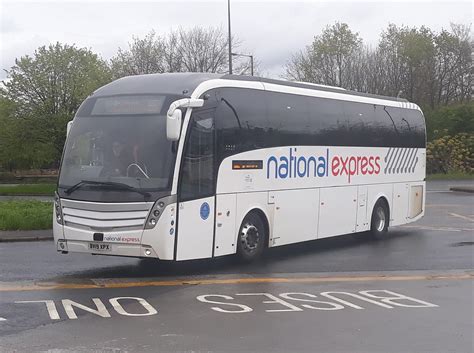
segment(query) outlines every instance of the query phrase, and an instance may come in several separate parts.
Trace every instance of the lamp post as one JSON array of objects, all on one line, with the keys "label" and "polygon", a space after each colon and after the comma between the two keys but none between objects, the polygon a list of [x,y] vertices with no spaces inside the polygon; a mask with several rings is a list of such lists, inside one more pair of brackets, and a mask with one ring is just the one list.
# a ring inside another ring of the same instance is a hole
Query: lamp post
[{"label": "lamp post", "polygon": [[254,74],[254,64],[253,55],[246,54],[232,53],[230,54],[233,56],[239,56],[248,57],[250,58],[251,70],[251,76],[255,75]]},{"label": "lamp post", "polygon": [[231,37],[231,27],[230,8],[230,0],[228,0],[228,45],[229,59],[228,57],[229,63],[229,74],[232,74],[232,56]]}]

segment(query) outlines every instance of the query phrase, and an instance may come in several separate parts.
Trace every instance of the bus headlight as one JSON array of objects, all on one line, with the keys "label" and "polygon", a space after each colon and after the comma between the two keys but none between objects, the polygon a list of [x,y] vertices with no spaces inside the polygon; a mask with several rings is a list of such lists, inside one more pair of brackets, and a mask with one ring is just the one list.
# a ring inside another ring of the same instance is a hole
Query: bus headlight
[{"label": "bus headlight", "polygon": [[55,216],[57,223],[62,224],[63,224],[63,216],[60,201],[59,196],[56,194],[55,193],[54,204],[55,212]]},{"label": "bus headlight", "polygon": [[155,227],[163,212],[166,207],[166,206],[175,201],[175,196],[169,196],[155,202],[149,213],[147,220],[145,224],[145,229],[151,229]]},{"label": "bus headlight", "polygon": [[145,225],[145,229],[154,229],[157,224],[164,212],[166,207],[176,202],[176,195],[171,195],[173,196],[167,196],[160,199],[155,202],[155,203],[148,214]]}]

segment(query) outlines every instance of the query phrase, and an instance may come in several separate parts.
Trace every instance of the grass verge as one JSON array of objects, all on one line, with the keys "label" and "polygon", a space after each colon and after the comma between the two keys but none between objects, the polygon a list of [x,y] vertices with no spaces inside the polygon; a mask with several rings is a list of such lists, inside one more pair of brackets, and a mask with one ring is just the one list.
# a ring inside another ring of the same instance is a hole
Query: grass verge
[{"label": "grass verge", "polygon": [[51,229],[52,227],[53,207],[52,202],[45,202],[33,200],[20,200],[18,201],[6,201],[0,202],[0,230],[30,230]]},{"label": "grass verge", "polygon": [[441,174],[429,174],[426,176],[426,180],[430,181],[431,180],[474,180],[474,174],[455,172],[451,172],[453,173]]},{"label": "grass verge", "polygon": [[53,196],[56,189],[56,184],[21,184],[12,186],[4,185],[0,185],[0,195],[5,196],[27,195],[44,196]]}]

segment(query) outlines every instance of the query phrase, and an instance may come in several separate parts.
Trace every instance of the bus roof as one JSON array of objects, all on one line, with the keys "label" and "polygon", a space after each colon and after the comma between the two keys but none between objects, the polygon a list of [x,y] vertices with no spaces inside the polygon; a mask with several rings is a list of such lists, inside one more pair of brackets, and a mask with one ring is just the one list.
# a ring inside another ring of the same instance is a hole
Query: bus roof
[{"label": "bus roof", "polygon": [[114,81],[96,90],[93,94],[95,96],[105,96],[121,94],[166,94],[190,97],[194,90],[203,82],[215,79],[219,79],[239,81],[250,81],[274,84],[276,85],[302,88],[311,90],[331,92],[342,94],[401,102],[408,102],[406,99],[372,94],[342,89],[339,87],[334,87],[309,83],[288,81],[251,76],[220,74],[212,73],[168,73],[127,76]]},{"label": "bus roof", "polygon": [[205,73],[163,73],[161,74],[152,74],[128,76],[118,79],[96,90],[93,94],[95,96],[105,96],[123,94],[161,94],[178,95],[190,97],[195,88],[205,81],[222,78],[223,74]]},{"label": "bus roof", "polygon": [[230,75],[225,75],[220,78],[225,79],[247,81],[255,81],[285,86],[295,87],[313,90],[331,92],[356,96],[366,97],[378,99],[388,100],[402,102],[408,102],[408,100],[402,98],[386,96],[365,93],[349,90],[344,89],[340,87],[333,87],[329,86],[310,83],[289,81],[258,77],[254,76]]}]

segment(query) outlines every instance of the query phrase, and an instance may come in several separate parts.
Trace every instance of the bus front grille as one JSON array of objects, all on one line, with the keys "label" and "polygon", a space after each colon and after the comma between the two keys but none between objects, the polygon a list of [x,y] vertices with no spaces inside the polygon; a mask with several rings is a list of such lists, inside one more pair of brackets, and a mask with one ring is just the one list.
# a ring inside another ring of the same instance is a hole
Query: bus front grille
[{"label": "bus front grille", "polygon": [[150,209],[154,203],[102,203],[79,201],[62,199],[61,203],[64,221],[64,225],[73,228],[96,231],[138,230],[143,228]]}]

